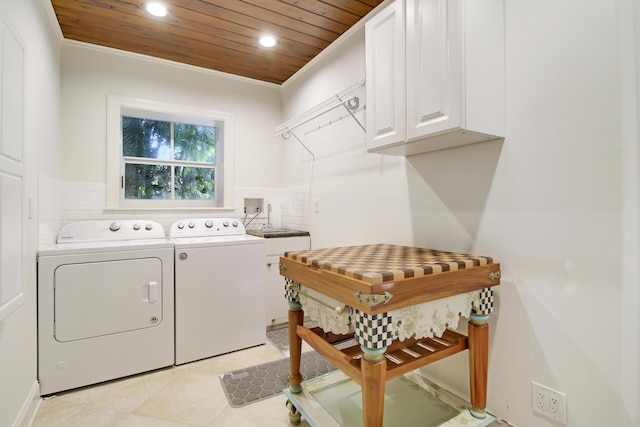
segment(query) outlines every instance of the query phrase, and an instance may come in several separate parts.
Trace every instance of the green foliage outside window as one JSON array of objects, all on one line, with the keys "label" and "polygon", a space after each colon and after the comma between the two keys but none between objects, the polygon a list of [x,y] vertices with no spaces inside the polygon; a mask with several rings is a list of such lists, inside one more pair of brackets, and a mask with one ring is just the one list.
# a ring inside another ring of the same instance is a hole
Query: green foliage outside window
[{"label": "green foliage outside window", "polygon": [[122,116],[122,154],[124,158],[124,194],[127,199],[212,200],[215,196],[216,127],[130,117]]}]

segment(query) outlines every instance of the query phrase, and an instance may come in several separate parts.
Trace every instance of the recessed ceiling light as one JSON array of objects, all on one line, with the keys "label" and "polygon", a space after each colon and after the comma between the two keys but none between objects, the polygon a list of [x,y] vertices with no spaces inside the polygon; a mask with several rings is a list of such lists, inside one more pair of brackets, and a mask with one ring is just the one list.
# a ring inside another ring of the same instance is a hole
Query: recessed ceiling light
[{"label": "recessed ceiling light", "polygon": [[259,42],[261,46],[268,47],[274,47],[277,43],[277,41],[275,37],[270,35],[264,35],[259,38]]},{"label": "recessed ceiling light", "polygon": [[158,17],[162,17],[166,16],[168,12],[166,6],[160,3],[156,2],[151,2],[146,4],[146,10],[151,14]]}]

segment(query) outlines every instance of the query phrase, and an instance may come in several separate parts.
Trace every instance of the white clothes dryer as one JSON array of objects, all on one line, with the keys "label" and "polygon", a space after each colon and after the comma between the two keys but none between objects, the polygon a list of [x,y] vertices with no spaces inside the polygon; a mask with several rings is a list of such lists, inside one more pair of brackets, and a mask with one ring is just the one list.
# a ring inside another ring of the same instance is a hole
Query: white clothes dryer
[{"label": "white clothes dryer", "polygon": [[266,275],[263,267],[266,259],[266,242],[263,238],[247,235],[241,221],[225,218],[196,218],[176,222],[171,226],[169,234],[175,245],[176,345],[176,365],[266,343],[266,328],[264,324]]},{"label": "white clothes dryer", "polygon": [[38,372],[41,394],[45,395],[173,365],[174,361],[174,256],[173,245],[158,222],[126,220],[122,221],[86,221],[69,224],[60,231],[56,244],[38,251]]}]

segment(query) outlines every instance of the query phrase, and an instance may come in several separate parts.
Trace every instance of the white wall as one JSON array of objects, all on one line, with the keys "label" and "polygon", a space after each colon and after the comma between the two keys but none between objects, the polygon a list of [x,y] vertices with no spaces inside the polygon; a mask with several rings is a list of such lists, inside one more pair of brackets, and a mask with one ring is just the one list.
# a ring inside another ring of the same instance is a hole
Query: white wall
[{"label": "white wall", "polygon": [[[410,213],[407,208],[409,195],[406,183],[405,160],[401,158],[366,154],[364,131],[349,117],[328,126],[327,117],[320,117],[307,126],[322,128],[305,135],[301,132],[299,137],[315,156],[315,162],[293,137],[283,142],[286,148],[284,163],[287,184],[303,183],[309,185],[311,243],[313,248],[370,243],[385,243],[407,244],[412,242],[412,227]],[[364,27],[356,28],[324,57],[286,83],[283,90],[283,108],[285,121],[293,119],[365,78],[364,59]],[[364,112],[356,115],[364,125]],[[320,208],[318,213],[314,211],[316,199]]]},{"label": "white wall", "polygon": [[[40,170],[55,175],[59,145],[59,42],[47,13],[49,6],[42,0],[0,0],[1,13],[10,23],[24,43],[25,55],[25,92],[24,115],[25,125],[24,138],[27,198],[37,202],[37,177]],[[36,314],[36,258],[38,230],[37,206],[33,206],[34,217],[26,221],[26,258],[31,266],[24,277],[23,287],[26,293],[26,302],[0,323],[0,426],[28,425],[36,409],[39,396],[37,383]]]},{"label": "white wall", "polygon": [[85,182],[105,182],[106,130],[106,117],[107,95],[112,94],[229,112],[234,115],[236,143],[235,150],[235,186],[282,187],[282,176],[277,164],[281,156],[281,144],[277,143],[274,136],[275,126],[281,122],[281,104],[278,86],[250,81],[246,79],[232,79],[224,75],[160,60],[80,43],[64,42],[62,57],[62,132],[63,142],[60,178],[66,181]]},{"label": "white wall", "polygon": [[[275,85],[121,51],[65,40],[62,47],[61,82],[62,146],[60,152],[60,172],[58,177],[41,176],[41,223],[40,244],[52,243],[63,224],[90,219],[106,219],[143,218],[159,221],[167,231],[174,221],[188,217],[208,216],[243,217],[243,197],[263,199],[265,210],[268,203],[273,203],[273,213],[278,219],[287,218],[288,207],[295,197],[281,197],[280,193],[284,186],[284,175],[280,164],[284,147],[281,141],[274,136],[276,126],[282,121],[280,87]],[[233,115],[235,137],[233,163],[227,159],[226,166],[233,164],[233,211],[189,210],[105,210],[107,134],[106,125],[108,95],[117,95],[226,112]],[[262,214],[251,223],[251,227],[258,227],[267,222],[266,214]]]},{"label": "white wall", "polygon": [[[26,42],[26,150],[28,195],[37,201],[37,172],[65,181],[104,184],[106,93],[143,97],[158,94],[161,100],[229,110],[237,116],[236,185],[248,187],[309,186],[311,204],[317,197],[321,211],[309,214],[313,247],[376,242],[407,244],[477,252],[495,257],[504,267],[504,281],[497,290],[497,307],[492,323],[489,393],[489,410],[521,427],[552,425],[531,413],[530,382],[534,380],[568,393],[569,426],[638,425],[638,335],[638,192],[639,186],[637,86],[638,43],[617,41],[618,36],[632,38],[629,20],[638,13],[632,0],[506,2],[508,139],[418,156],[408,159],[365,153],[363,132],[348,119],[304,137],[316,156],[313,162],[296,141],[273,139],[273,126],[304,111],[364,77],[364,38],[360,29],[325,58],[284,86],[282,113],[277,88],[226,79],[155,61],[146,61],[71,44],[65,46],[62,67],[62,99],[59,103],[58,43],[43,9],[52,7],[46,0],[0,0],[0,5]],[[26,418],[36,379],[35,263],[26,280],[27,302],[0,324],[0,425],[11,425]],[[437,363],[437,374],[452,388],[466,392],[466,360],[463,355]],[[28,229],[28,256],[36,260],[37,212]]]},{"label": "white wall", "polygon": [[[290,178],[310,177],[312,199],[320,197],[321,213],[310,215],[313,247],[386,241],[493,256],[503,267],[503,284],[496,289],[497,308],[491,322],[488,410],[520,427],[555,425],[531,412],[531,380],[568,394],[568,426],[638,425],[638,344],[640,325],[637,314],[638,294],[638,151],[637,72],[621,81],[625,54],[637,59],[637,45],[617,39],[619,35],[633,39],[633,5],[629,1],[506,1],[507,139],[415,156],[407,160],[365,153],[361,135],[333,126],[306,139],[317,152],[314,164],[305,160],[295,142],[287,141],[286,159]],[[363,77],[364,49],[361,32],[346,47],[350,62],[331,61],[346,52],[340,49],[294,78],[284,89],[285,120],[343,88],[346,75],[354,82]],[[425,371],[461,394],[468,394],[468,364],[464,353],[431,366]]]},{"label": "white wall", "polygon": [[620,412],[629,414],[629,419],[640,425],[640,338],[640,309],[640,285],[640,265],[638,261],[640,252],[640,167],[640,96],[640,6],[636,0],[621,0],[617,3],[619,48],[620,87],[623,94],[620,115],[622,161],[621,166],[622,183],[621,192],[623,200],[622,213],[622,271],[621,314],[622,320],[621,337],[637,337],[623,340],[621,350],[621,382],[620,393],[622,398]]}]

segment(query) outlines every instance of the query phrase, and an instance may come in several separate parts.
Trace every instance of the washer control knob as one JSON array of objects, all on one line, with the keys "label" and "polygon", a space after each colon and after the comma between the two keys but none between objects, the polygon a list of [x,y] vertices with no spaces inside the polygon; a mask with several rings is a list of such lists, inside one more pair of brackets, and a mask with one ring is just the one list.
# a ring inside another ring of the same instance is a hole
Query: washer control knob
[{"label": "washer control knob", "polygon": [[119,230],[121,227],[120,223],[116,222],[112,222],[109,227],[110,230],[114,232]]},{"label": "washer control knob", "polygon": [[189,256],[185,253],[183,252],[179,254],[179,259],[182,260],[186,260],[188,257]]},{"label": "washer control knob", "polygon": [[224,220],[223,222],[223,226],[226,227],[230,226],[229,225],[229,224],[228,220]]},{"label": "washer control knob", "polygon": [[213,222],[210,218],[209,220],[206,220],[205,225],[208,228],[212,228],[213,224]]},{"label": "washer control knob", "polygon": [[177,224],[177,228],[181,230],[184,228],[184,224],[181,222],[180,222]]},{"label": "washer control knob", "polygon": [[140,224],[136,223],[133,225],[133,229],[137,231],[138,230],[141,228]]},{"label": "washer control knob", "polygon": [[195,227],[195,223],[193,222],[189,222],[188,226],[189,228],[193,228]]},{"label": "washer control knob", "polygon": [[234,220],[232,223],[233,228],[234,227],[238,227],[239,224],[238,221]]},{"label": "washer control knob", "polygon": [[152,230],[153,226],[153,224],[152,223],[148,223],[145,225],[145,229],[148,230]]}]

